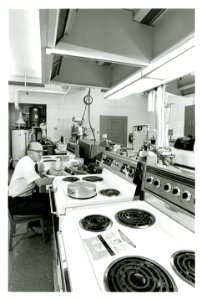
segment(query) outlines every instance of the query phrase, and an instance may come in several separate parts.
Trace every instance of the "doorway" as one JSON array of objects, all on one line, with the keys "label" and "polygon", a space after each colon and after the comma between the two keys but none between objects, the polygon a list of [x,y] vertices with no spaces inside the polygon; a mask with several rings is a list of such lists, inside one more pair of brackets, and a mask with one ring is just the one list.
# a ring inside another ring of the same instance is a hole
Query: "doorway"
[{"label": "doorway", "polygon": [[114,143],[124,145],[122,146],[127,147],[127,131],[128,121],[128,117],[124,116],[100,116],[100,141],[102,141],[104,137],[105,138],[114,142]]}]

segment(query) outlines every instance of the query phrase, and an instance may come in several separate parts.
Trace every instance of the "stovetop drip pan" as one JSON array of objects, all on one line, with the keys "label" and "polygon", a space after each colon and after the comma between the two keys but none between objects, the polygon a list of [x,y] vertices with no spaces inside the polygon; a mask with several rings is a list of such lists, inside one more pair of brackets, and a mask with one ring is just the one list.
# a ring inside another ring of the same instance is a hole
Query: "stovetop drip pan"
[{"label": "stovetop drip pan", "polygon": [[186,282],[193,286],[195,286],[195,252],[192,251],[182,250],[174,253],[171,258],[171,264],[174,270],[179,277]]},{"label": "stovetop drip pan", "polygon": [[110,265],[105,272],[104,276],[104,280],[107,290],[113,292],[172,292],[177,291],[176,284],[171,276],[161,265],[156,262],[144,257],[135,256],[120,258],[115,261]]},{"label": "stovetop drip pan", "polygon": [[103,178],[99,176],[87,176],[83,177],[83,180],[86,181],[92,182],[103,181]]},{"label": "stovetop drip pan", "polygon": [[94,214],[93,215],[89,215],[83,218],[79,223],[82,228],[89,231],[96,232],[103,231],[109,229],[112,225],[112,220],[107,217],[102,215]]}]

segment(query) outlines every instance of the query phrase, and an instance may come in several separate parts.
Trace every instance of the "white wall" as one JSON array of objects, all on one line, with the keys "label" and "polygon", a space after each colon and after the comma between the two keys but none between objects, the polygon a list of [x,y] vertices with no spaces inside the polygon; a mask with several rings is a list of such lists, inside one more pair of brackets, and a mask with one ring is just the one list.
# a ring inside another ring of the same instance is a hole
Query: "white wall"
[{"label": "white wall", "polygon": [[184,96],[174,96],[176,95],[171,96],[169,95],[168,99],[168,103],[171,103],[171,108],[169,122],[169,129],[173,129],[173,137],[171,138],[175,139],[184,136],[184,131],[185,113],[185,106],[192,105],[193,105],[195,101],[194,99],[194,95]]},{"label": "white wall", "polygon": [[[83,99],[87,94],[88,90],[73,92],[68,93],[70,94],[64,95],[30,93],[27,94],[23,92],[19,94],[19,107],[20,103],[43,104],[47,104],[47,135],[54,141],[58,140],[62,135],[67,140],[69,140],[70,136],[72,121],[72,117],[77,116],[82,117],[85,107]],[[153,116],[147,112],[147,97],[139,94],[132,95],[120,100],[105,100],[102,93],[97,89],[91,89],[91,95],[93,98],[93,102],[90,107],[91,123],[92,127],[95,128],[96,140],[99,141],[100,115],[121,116],[128,116],[128,133],[132,132],[132,128],[134,125],[145,124],[152,126],[153,120]],[[9,102],[14,102],[14,94],[16,87],[9,86]],[[85,115],[87,118],[87,110]]]}]

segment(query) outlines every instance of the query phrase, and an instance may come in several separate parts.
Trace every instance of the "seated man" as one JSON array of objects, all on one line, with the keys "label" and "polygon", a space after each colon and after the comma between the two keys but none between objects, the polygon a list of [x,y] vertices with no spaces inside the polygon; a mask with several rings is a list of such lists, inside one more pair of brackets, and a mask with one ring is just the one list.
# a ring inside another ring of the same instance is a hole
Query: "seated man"
[{"label": "seated man", "polygon": [[49,178],[45,177],[41,178],[37,172],[37,164],[41,159],[43,151],[42,145],[37,142],[31,142],[28,146],[27,151],[27,155],[20,159],[17,164],[15,168],[10,182],[8,194],[9,196],[9,210],[11,215],[16,214],[21,215],[38,214],[42,214],[46,223],[49,227],[51,224],[51,214],[50,210],[49,197],[48,193],[34,193],[35,186],[39,187],[47,185],[52,184],[54,178]]}]

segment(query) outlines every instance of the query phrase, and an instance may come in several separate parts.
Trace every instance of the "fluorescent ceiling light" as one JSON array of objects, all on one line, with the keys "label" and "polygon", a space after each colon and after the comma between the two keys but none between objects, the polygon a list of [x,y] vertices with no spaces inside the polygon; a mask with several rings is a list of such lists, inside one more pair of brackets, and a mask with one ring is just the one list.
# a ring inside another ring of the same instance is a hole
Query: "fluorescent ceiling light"
[{"label": "fluorescent ceiling light", "polygon": [[108,96],[112,94],[117,92],[118,90],[118,92],[126,87],[128,87],[130,89],[131,84],[134,84],[132,83],[137,82],[137,80],[141,79],[141,72],[137,72],[139,73],[136,73],[131,76],[127,79],[115,86],[108,91],[106,92],[104,96],[108,98]]},{"label": "fluorescent ceiling light", "polygon": [[152,89],[158,86],[166,83],[177,78],[185,75],[194,71],[194,60],[195,54],[194,39],[192,39],[159,59],[152,62],[149,66],[134,74],[125,80],[115,86],[104,94],[104,98],[111,99],[119,99],[125,97],[134,93],[139,93],[147,91]]},{"label": "fluorescent ceiling light", "polygon": [[[123,98],[134,93],[140,93],[144,91],[146,85],[148,88],[149,89],[154,87],[152,86],[156,86],[161,85],[161,81],[162,82],[160,79],[156,79],[148,78],[145,77],[127,86],[127,88],[124,88],[119,91],[114,93],[107,97],[107,99],[118,99]],[[105,96],[107,94],[106,92]]]},{"label": "fluorescent ceiling light", "polygon": [[195,42],[194,38],[192,38],[187,42],[186,42],[175,49],[169,52],[164,55],[161,55],[161,57],[157,58],[154,60],[150,62],[149,66],[142,71],[143,75],[145,75],[151,72],[160,67],[166,63],[181,55],[188,50],[193,49],[191,48],[195,47]]},{"label": "fluorescent ceiling light", "polygon": [[[193,71],[194,71],[194,58],[195,50],[196,49],[192,48],[182,54],[167,62],[160,67],[148,74],[146,74],[147,77],[154,78],[158,78],[164,80],[169,80],[184,75]],[[144,77],[144,70],[142,73]]]}]

